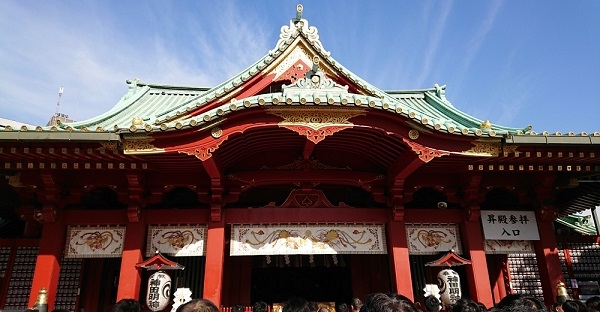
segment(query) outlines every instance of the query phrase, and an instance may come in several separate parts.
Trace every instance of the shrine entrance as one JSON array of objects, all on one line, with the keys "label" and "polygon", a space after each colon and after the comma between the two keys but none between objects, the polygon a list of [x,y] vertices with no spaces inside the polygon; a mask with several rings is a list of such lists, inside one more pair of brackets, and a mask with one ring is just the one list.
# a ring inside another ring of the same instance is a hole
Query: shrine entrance
[{"label": "shrine entrance", "polygon": [[291,255],[287,257],[283,256],[252,256],[252,267],[250,289],[250,299],[251,303],[261,300],[270,304],[283,302],[292,296],[298,296],[309,301],[322,302],[349,303],[353,297],[364,298],[370,293],[381,292],[386,293],[392,291],[389,258],[387,254],[340,254],[336,255]]},{"label": "shrine entrance", "polygon": [[346,255],[316,255],[312,256],[296,255],[288,256],[259,256],[253,257],[251,292],[251,303],[261,300],[270,304],[283,302],[295,295],[309,301],[322,302],[349,302],[352,297],[352,277],[349,260]]}]

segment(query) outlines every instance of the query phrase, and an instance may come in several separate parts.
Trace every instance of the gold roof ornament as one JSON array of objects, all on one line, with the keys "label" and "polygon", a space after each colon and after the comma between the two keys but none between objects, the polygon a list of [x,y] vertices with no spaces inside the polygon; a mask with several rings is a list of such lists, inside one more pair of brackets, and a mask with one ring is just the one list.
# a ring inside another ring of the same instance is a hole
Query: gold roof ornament
[{"label": "gold roof ornament", "polygon": [[484,130],[488,130],[492,128],[492,125],[490,121],[489,120],[485,120],[485,121],[481,123],[480,128],[480,129]]},{"label": "gold roof ornament", "polygon": [[132,119],[132,126],[139,126],[143,125],[143,121],[139,116],[138,118],[137,116]]}]

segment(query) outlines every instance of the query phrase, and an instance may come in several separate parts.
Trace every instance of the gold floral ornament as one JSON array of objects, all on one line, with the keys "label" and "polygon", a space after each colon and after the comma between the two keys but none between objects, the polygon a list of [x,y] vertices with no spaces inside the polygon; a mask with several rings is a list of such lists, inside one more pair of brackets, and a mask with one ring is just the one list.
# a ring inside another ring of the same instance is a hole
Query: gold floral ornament
[{"label": "gold floral ornament", "polygon": [[486,130],[486,129],[488,130],[492,128],[492,125],[490,121],[489,120],[485,120],[485,121],[481,123],[480,128],[481,129]]}]

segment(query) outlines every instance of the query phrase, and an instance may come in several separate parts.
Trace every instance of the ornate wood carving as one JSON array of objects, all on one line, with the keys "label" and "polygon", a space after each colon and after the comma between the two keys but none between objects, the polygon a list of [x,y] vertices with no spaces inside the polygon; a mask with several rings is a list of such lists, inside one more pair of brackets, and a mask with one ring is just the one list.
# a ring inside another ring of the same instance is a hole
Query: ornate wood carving
[{"label": "ornate wood carving", "polygon": [[123,140],[123,150],[125,154],[142,153],[149,153],[162,152],[163,150],[155,147],[151,142],[155,140],[151,138],[145,138],[143,139],[127,139]]},{"label": "ornate wood carving", "polygon": [[347,121],[351,118],[365,114],[364,110],[337,108],[291,107],[283,108],[272,108],[268,110],[269,113],[276,115],[284,119],[278,126],[289,129],[307,137],[308,139],[316,144],[321,141],[326,137],[344,129],[354,127],[353,123]]},{"label": "ornate wood carving", "polygon": [[451,154],[448,152],[442,151],[424,146],[412,141],[403,138],[403,140],[419,157],[423,162],[427,163],[435,158]]},{"label": "ornate wood carving", "polygon": [[351,126],[329,126],[323,127],[319,129],[314,129],[310,127],[306,126],[299,125],[295,126],[290,126],[284,125],[280,127],[283,127],[289,129],[298,133],[298,134],[306,136],[309,140],[316,144],[325,139],[325,137],[332,135],[337,132],[338,132],[347,128],[351,128]]},{"label": "ornate wood carving", "polygon": [[199,142],[199,144],[194,146],[190,148],[179,150],[180,153],[184,153],[190,155],[192,155],[203,161],[204,161],[212,157],[212,153],[217,150],[220,145],[226,140],[228,139],[228,135],[223,135],[217,139],[216,139],[211,136],[208,140],[202,140],[206,142]]},{"label": "ornate wood carving", "polygon": [[480,156],[490,156],[495,157],[499,156],[501,148],[501,143],[497,142],[471,142],[474,146],[468,150],[462,153],[469,154]]},{"label": "ornate wood carving", "polygon": [[[327,199],[325,195],[321,190],[305,189],[297,189],[291,191],[286,200],[282,205],[276,208],[335,208],[335,206]],[[340,202],[339,207],[350,207]],[[267,207],[275,207],[274,203],[270,203]]]}]

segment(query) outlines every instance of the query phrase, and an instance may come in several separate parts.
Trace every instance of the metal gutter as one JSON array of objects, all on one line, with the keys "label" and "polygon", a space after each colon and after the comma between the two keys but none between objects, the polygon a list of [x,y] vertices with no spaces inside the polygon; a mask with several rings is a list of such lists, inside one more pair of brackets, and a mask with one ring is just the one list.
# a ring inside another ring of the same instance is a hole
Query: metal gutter
[{"label": "metal gutter", "polygon": [[536,136],[524,135],[522,136],[511,136],[505,138],[505,142],[509,144],[541,144],[558,145],[571,144],[578,145],[576,144],[599,145],[600,143],[600,137],[592,136]]}]

